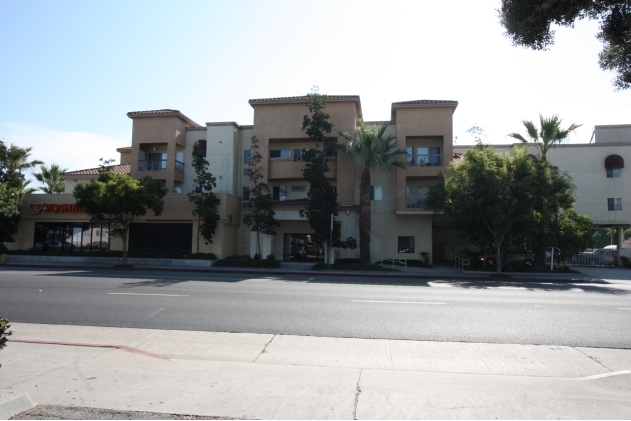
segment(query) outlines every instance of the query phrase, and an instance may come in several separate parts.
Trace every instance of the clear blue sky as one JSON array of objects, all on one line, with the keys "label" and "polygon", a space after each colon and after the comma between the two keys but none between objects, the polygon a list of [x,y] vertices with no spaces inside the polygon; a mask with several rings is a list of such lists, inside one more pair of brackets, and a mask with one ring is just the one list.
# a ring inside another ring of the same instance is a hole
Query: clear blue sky
[{"label": "clear blue sky", "polygon": [[366,120],[388,120],[391,102],[418,99],[458,100],[460,104],[454,115],[454,128],[459,144],[472,143],[465,131],[475,123],[487,129],[489,143],[511,143],[505,134],[521,130],[521,119],[537,119],[539,113],[558,113],[566,124],[583,123],[571,142],[588,142],[594,124],[631,124],[631,92],[614,92],[611,82],[613,74],[600,70],[597,55],[602,46],[595,36],[599,25],[593,21],[578,22],[575,29],[558,28],[556,43],[548,52],[536,52],[513,47],[503,35],[496,13],[500,1],[140,1],[65,1],[1,0],[0,5],[0,139],[33,148],[33,157],[74,170],[96,166],[99,157],[118,157],[115,147],[130,145],[132,121],[125,116],[130,111],[167,108],[178,109],[200,124],[210,121],[235,121],[241,124],[252,124],[252,110],[247,101],[252,98],[302,95],[318,84],[321,93],[360,95]]}]

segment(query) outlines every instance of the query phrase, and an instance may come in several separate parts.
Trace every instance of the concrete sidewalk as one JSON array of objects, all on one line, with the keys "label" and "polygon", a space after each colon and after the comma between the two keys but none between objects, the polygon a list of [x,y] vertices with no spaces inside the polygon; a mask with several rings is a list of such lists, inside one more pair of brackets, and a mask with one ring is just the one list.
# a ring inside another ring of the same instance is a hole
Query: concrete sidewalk
[{"label": "concrete sidewalk", "polygon": [[538,419],[561,418],[586,419],[629,419],[631,412],[631,350],[580,348],[552,346],[451,343],[292,336],[257,334],[200,332],[13,323],[11,342],[0,354],[0,398],[27,392],[35,403],[82,406],[111,409],[248,418],[281,419]]}]

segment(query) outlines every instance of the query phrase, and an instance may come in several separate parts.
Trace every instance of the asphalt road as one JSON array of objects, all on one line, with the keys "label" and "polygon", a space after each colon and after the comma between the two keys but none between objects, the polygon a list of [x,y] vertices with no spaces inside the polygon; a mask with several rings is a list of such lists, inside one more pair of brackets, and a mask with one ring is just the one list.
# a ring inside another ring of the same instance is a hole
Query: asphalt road
[{"label": "asphalt road", "polygon": [[287,276],[273,277],[256,275],[155,272],[124,272],[101,270],[25,270],[4,267],[0,271],[0,315],[17,322],[188,330],[241,332],[343,337],[556,345],[621,348],[631,348],[631,284],[576,284],[572,285],[527,283],[408,281],[397,279],[333,278],[313,276]]}]

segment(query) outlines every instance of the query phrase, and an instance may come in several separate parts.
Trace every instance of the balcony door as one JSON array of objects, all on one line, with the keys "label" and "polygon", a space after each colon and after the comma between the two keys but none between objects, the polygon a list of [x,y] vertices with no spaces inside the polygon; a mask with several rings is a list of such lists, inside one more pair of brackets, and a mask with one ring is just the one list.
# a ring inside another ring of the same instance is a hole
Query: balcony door
[{"label": "balcony door", "polygon": [[162,171],[166,170],[167,157],[167,153],[148,153],[148,158],[147,165],[149,171]]}]

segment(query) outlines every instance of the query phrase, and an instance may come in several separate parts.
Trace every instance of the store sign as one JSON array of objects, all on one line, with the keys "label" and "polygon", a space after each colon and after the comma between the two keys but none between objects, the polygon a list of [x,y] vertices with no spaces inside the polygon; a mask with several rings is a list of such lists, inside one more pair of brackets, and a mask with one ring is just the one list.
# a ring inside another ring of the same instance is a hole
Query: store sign
[{"label": "store sign", "polygon": [[39,203],[35,204],[29,204],[30,210],[34,213],[39,213],[42,211],[46,212],[63,213],[78,213],[85,212],[84,208],[78,208],[73,204],[50,204]]}]

